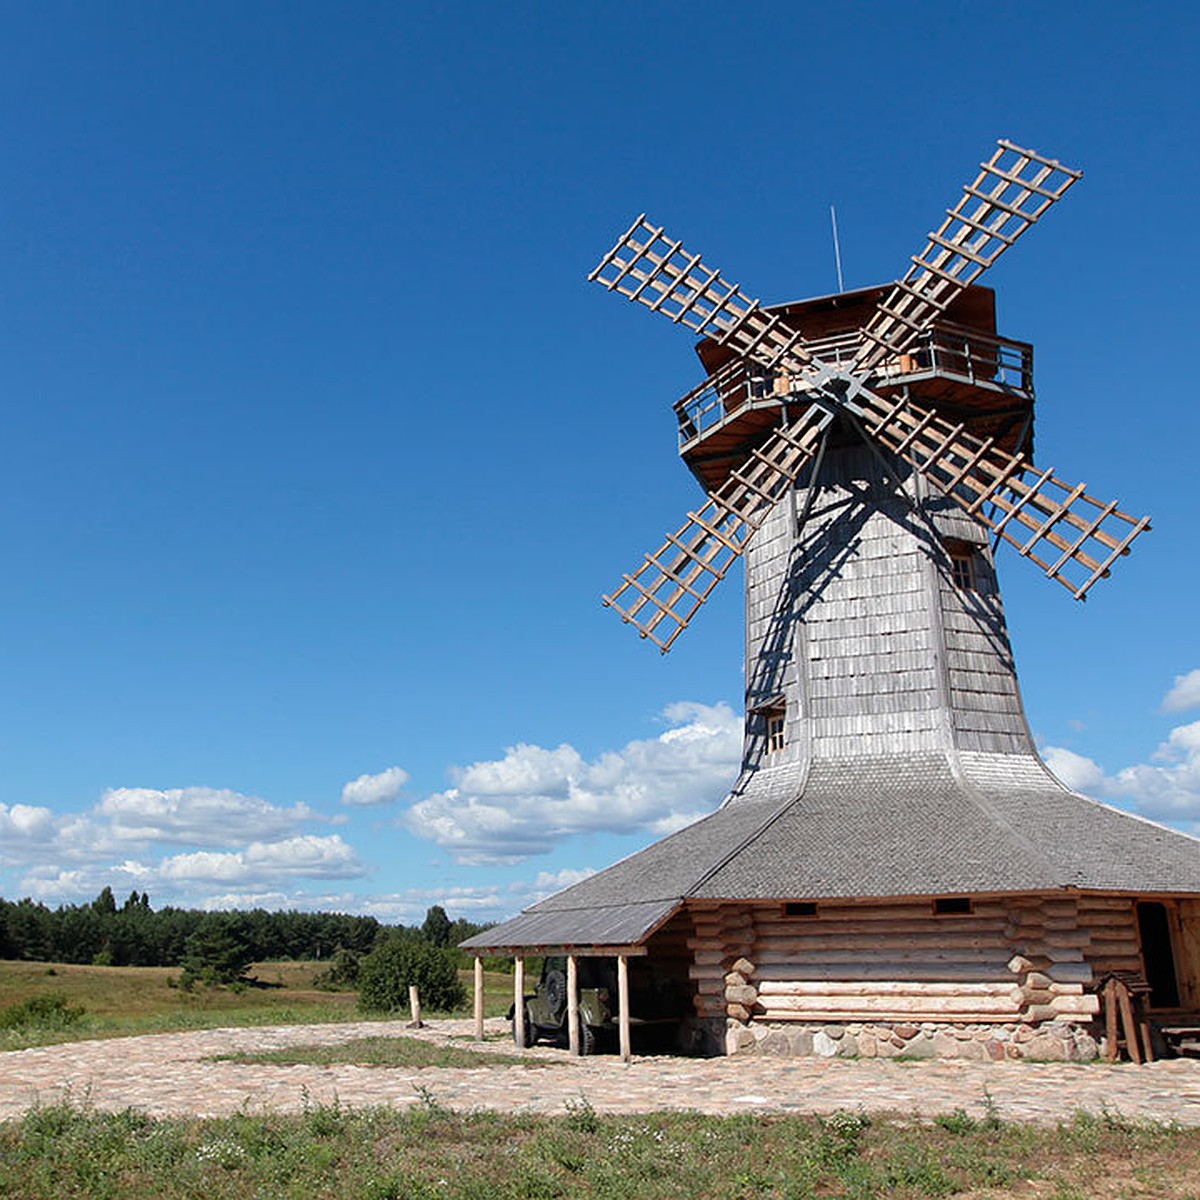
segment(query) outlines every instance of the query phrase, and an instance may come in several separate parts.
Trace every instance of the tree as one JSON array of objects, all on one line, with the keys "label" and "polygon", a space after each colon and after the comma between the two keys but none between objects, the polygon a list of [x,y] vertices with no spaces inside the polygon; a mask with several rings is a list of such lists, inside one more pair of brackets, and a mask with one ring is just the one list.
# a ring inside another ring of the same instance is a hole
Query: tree
[{"label": "tree", "polygon": [[449,944],[452,925],[444,909],[439,905],[434,905],[428,909],[425,919],[421,928],[422,936],[432,945],[440,948],[445,947]]},{"label": "tree", "polygon": [[362,961],[359,971],[359,1008],[365,1012],[398,1013],[408,1006],[408,988],[414,985],[418,987],[422,1003],[428,1010],[449,1011],[462,1007],[466,1001],[466,994],[450,957],[443,951],[425,942],[393,936],[385,940]]},{"label": "tree", "polygon": [[182,964],[183,968],[181,981],[185,986],[197,981],[212,984],[228,984],[240,981],[253,958],[250,942],[235,915],[213,914],[204,918],[187,940]]}]

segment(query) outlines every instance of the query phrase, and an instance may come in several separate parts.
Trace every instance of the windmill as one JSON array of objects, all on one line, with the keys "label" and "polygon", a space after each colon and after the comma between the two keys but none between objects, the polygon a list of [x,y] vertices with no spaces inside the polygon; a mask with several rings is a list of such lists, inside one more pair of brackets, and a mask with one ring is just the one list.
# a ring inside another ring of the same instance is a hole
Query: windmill
[{"label": "windmill", "polygon": [[[982,526],[1082,599],[1149,525],[1033,463],[1028,453],[1032,440],[1032,372],[1019,362],[1016,386],[1007,380],[1013,364],[1002,341],[965,340],[959,374],[968,380],[939,403],[937,390],[916,386],[922,378],[955,373],[933,370],[939,323],[984,272],[1081,177],[1081,172],[1003,139],[900,279],[881,292],[862,325],[849,336],[812,340],[784,312],[766,309],[641,215],[588,277],[702,335],[702,355],[716,365],[706,380],[677,401],[681,454],[705,487],[708,499],[603,601],[666,653],[744,550],[761,523],[829,444],[836,428],[852,428],[874,452],[899,459]],[[1024,401],[1013,408],[994,403],[998,391]]]},{"label": "windmill", "polygon": [[[1100,989],[1141,980],[1152,1008],[1200,1027],[1200,841],[1069,791],[1040,760],[1023,710],[992,554],[1005,541],[1081,600],[1150,525],[1033,463],[1033,347],[997,333],[993,293],[978,278],[1081,177],[1079,171],[1003,140],[896,283],[765,308],[641,216],[602,260],[590,278],[702,335],[697,350],[708,377],[675,404],[681,454],[708,499],[604,600],[666,653],[738,558],[746,562],[746,713],[742,771],[717,809],[464,943],[471,953],[616,957],[621,1013],[630,1013],[629,964],[640,959],[656,995],[684,997],[683,1029],[710,1053],[1086,1058],[1098,1052]],[[1115,1000],[1106,1004],[1108,1052],[1116,1053]],[[525,1002],[516,973],[514,1012]]]}]

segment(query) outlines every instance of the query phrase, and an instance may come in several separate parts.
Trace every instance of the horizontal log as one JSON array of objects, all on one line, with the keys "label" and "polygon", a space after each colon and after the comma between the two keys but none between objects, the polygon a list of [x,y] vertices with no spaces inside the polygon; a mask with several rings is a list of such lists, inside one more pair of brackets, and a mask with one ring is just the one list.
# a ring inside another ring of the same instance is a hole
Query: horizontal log
[{"label": "horizontal log", "polygon": [[1021,1010],[1006,1014],[964,1011],[916,1018],[911,1011],[897,1008],[893,1011],[879,1011],[868,1013],[856,1013],[852,1011],[833,1009],[805,1012],[792,1012],[781,1010],[767,1009],[757,1014],[756,1019],[765,1022],[845,1023],[858,1020],[877,1023],[909,1023],[915,1019],[933,1021],[948,1024],[981,1024],[988,1025],[1018,1023],[1026,1019]]},{"label": "horizontal log", "polygon": [[872,934],[849,935],[837,937],[820,934],[804,937],[758,938],[754,948],[754,961],[761,961],[761,955],[768,953],[819,953],[827,950],[868,951],[877,950],[881,951],[921,949],[944,950],[993,950],[1005,944],[998,934],[977,934],[957,932],[952,934],[929,933],[899,934],[883,937]]},{"label": "horizontal log", "polygon": [[1056,984],[1091,984],[1094,978],[1092,966],[1088,962],[1074,963],[1056,962],[1046,968],[1043,973]]},{"label": "horizontal log", "polygon": [[760,983],[759,990],[760,997],[789,995],[824,996],[903,996],[914,995],[937,996],[975,996],[1006,997],[1018,1003],[1021,998],[1021,989],[1016,983],[982,982],[923,982],[907,980],[843,981],[779,980]]},{"label": "horizontal log", "polygon": [[[1021,1012],[1021,1001],[1002,997],[976,996],[958,998],[949,996],[925,996],[913,995],[904,997],[902,1003],[893,996],[848,996],[837,998],[826,996],[770,996],[769,1010],[798,1013],[826,1011],[866,1014],[899,1012],[908,1014],[914,1018],[934,1016],[955,1020],[962,1019],[957,1015],[964,1012],[993,1014],[993,1018],[1005,1019]],[[764,1009],[769,1008],[765,998],[760,1001]]]},{"label": "horizontal log", "polygon": [[971,917],[934,917],[928,910],[922,918],[907,918],[903,920],[836,920],[817,918],[765,921],[760,922],[755,926],[756,939],[760,941],[783,937],[829,937],[866,936],[887,938],[915,934],[942,934],[950,936],[966,934],[1001,934],[1007,923],[1002,919],[979,919]]},{"label": "horizontal log", "polygon": [[852,981],[871,980],[910,980],[917,981],[1012,982],[1013,977],[1002,960],[989,963],[922,962],[900,963],[891,962],[846,964],[809,963],[765,964],[756,969],[755,980],[761,988],[765,981],[796,979],[815,981],[836,980]]},{"label": "horizontal log", "polygon": [[791,950],[761,948],[756,959],[757,968],[797,962],[807,965],[809,960],[826,964],[864,964],[920,962],[974,964],[981,963],[1006,965],[1011,955],[1002,947],[989,947],[985,949],[952,949],[944,950],[934,947],[907,950],[902,948],[878,947],[879,948],[849,949],[833,948],[816,953],[800,955]]}]

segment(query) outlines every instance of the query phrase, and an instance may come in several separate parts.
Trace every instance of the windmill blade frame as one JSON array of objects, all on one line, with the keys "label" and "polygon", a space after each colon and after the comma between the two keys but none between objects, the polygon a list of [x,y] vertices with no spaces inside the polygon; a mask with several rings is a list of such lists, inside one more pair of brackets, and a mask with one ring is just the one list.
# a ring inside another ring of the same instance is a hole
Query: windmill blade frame
[{"label": "windmill blade frame", "polygon": [[1093,584],[1106,577],[1117,558],[1128,554],[1134,538],[1152,526],[1149,517],[1136,518],[1118,509],[1116,501],[1104,502],[1088,494],[1084,484],[1070,485],[1050,470],[1040,471],[1021,454],[1011,455],[988,439],[981,439],[904,396],[893,404],[864,388],[854,398],[869,437],[905,461],[1001,540],[1006,541],[1082,601]]},{"label": "windmill blade frame", "polygon": [[787,327],[777,315],[767,313],[758,302],[703,263],[700,256],[685,251],[681,241],[669,239],[662,227],[651,224],[642,213],[589,275],[588,279],[662,314],[720,345],[727,346],[740,356],[753,358],[771,368],[788,362],[797,370],[812,359],[800,333]]},{"label": "windmill blade frame", "polygon": [[833,410],[813,405],[791,423],[779,427],[763,445],[752,450],[743,466],[735,471],[674,534],[668,534],[659,550],[647,554],[638,569],[602,600],[666,654],[745,549],[747,542],[815,455],[824,432],[833,420]]},{"label": "windmill blade frame", "polygon": [[907,351],[956,297],[988,268],[1082,177],[1083,172],[1001,138],[991,159],[980,164],[980,174],[964,187],[962,196],[938,229],[930,233],[923,251],[913,257],[908,271],[891,289],[864,330],[856,365],[867,371]]}]

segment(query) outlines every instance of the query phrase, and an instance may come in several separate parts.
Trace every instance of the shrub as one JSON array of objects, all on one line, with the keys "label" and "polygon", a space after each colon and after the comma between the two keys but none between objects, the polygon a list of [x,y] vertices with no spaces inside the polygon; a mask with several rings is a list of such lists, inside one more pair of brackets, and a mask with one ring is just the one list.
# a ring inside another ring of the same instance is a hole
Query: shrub
[{"label": "shrub", "polygon": [[338,950],[327,968],[314,977],[313,986],[318,989],[330,991],[353,990],[358,984],[362,960],[360,955],[353,950],[343,948]]},{"label": "shrub", "polygon": [[362,961],[359,972],[359,1007],[361,1011],[392,1013],[408,1008],[408,987],[414,985],[419,989],[422,1004],[431,1010],[449,1011],[460,1007],[466,1002],[466,994],[449,955],[427,943],[392,937],[382,942]]},{"label": "shrub", "polygon": [[69,1003],[64,995],[53,993],[34,995],[21,1003],[0,1010],[0,1029],[32,1029],[53,1030],[64,1029],[76,1024],[84,1014],[84,1008]]}]

